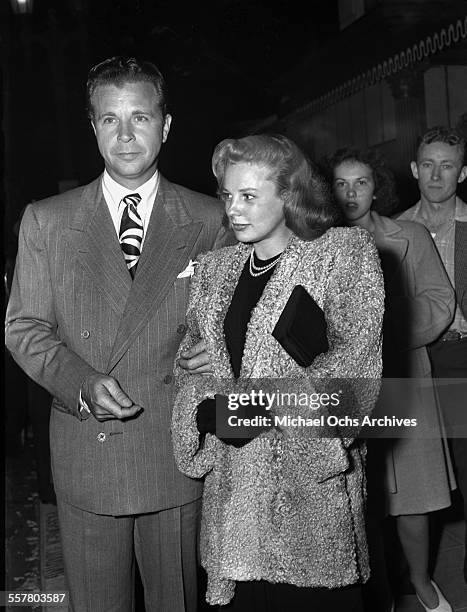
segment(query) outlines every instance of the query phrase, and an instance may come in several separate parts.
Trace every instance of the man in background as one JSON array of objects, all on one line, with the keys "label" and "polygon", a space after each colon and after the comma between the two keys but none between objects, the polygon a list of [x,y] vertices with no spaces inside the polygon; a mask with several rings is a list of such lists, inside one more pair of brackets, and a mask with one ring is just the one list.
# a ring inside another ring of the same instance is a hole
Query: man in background
[{"label": "man in background", "polygon": [[[441,405],[448,429],[455,464],[458,485],[464,501],[464,516],[467,517],[467,410],[465,400],[467,393],[467,205],[456,194],[459,185],[465,180],[467,173],[465,162],[465,139],[454,129],[443,127],[434,127],[426,132],[419,141],[416,160],[411,162],[411,169],[420,189],[420,201],[397,217],[418,222],[426,226],[432,236],[456,294],[456,306],[455,315],[449,327],[430,348],[433,377],[437,379],[449,378],[466,379],[466,383],[450,384],[439,379],[437,386]],[[467,555],[464,564],[464,577],[467,582]]]}]

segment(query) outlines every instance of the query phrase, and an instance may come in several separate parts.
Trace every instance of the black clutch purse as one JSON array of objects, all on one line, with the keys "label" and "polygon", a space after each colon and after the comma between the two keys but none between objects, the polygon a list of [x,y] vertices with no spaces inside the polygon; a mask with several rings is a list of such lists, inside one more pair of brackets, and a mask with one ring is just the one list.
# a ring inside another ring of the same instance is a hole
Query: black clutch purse
[{"label": "black clutch purse", "polygon": [[296,285],[293,290],[281,314],[272,334],[292,358],[302,367],[309,367],[317,355],[327,351],[329,347],[326,332],[327,326],[323,311],[309,294],[302,285]]}]

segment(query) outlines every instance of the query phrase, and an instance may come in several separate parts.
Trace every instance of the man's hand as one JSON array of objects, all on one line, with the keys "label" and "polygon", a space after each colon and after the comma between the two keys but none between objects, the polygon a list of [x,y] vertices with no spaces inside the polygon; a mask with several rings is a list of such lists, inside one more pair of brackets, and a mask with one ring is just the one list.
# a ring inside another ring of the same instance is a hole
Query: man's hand
[{"label": "man's hand", "polygon": [[93,374],[86,379],[82,385],[81,394],[83,399],[87,404],[94,417],[99,421],[105,421],[113,419],[124,419],[135,416],[142,408],[134,403],[124,392],[114,378],[101,374]]},{"label": "man's hand", "polygon": [[206,350],[206,345],[203,339],[188,350],[181,353],[181,357],[178,362],[179,366],[191,374],[206,374],[213,373],[213,369],[211,365],[209,356]]}]

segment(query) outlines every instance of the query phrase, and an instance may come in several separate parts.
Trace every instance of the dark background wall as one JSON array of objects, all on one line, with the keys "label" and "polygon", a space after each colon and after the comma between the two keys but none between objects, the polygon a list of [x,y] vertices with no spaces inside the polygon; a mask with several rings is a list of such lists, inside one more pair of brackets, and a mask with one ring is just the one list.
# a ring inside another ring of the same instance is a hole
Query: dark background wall
[{"label": "dark background wall", "polygon": [[[355,144],[379,147],[387,156],[397,176],[405,207],[417,197],[416,183],[410,178],[408,167],[416,135],[432,120],[442,93],[436,82],[438,69],[448,71],[467,65],[467,45],[462,37],[388,79],[364,84],[350,94],[343,85],[353,78],[467,15],[466,0],[325,0],[307,3],[296,0],[203,0],[198,2],[169,0],[6,0],[0,5],[3,79],[4,234],[7,254],[14,254],[16,245],[13,227],[26,203],[93,180],[103,168],[86,114],[84,90],[89,67],[114,54],[127,54],[154,61],[166,76],[171,94],[173,121],[170,137],[162,152],[160,167],[169,179],[208,193],[215,192],[209,164],[213,148],[221,138],[257,131],[280,131],[293,137],[315,160],[340,145]],[[380,90],[385,111],[378,114],[372,101]],[[314,102],[329,91],[344,92],[316,106]],[[19,2],[30,7],[30,14],[17,14],[12,10]],[[460,99],[464,72],[458,72],[456,91]]]},{"label": "dark background wall", "polygon": [[272,84],[308,46],[338,30],[336,2],[324,2],[311,19],[290,2],[259,0],[204,0],[200,2],[186,2],[147,0],[30,0],[31,14],[15,14],[7,1],[2,6],[4,51],[5,197],[5,228],[8,245],[11,241],[11,228],[23,207],[33,199],[37,200],[74,185],[88,182],[101,172],[102,165],[86,115],[84,91],[87,73],[92,65],[115,54],[130,54],[155,62],[167,78],[171,95],[173,120],[171,133],[161,159],[161,169],[170,179],[198,190],[213,192],[214,186],[210,172],[210,160],[213,148],[221,138],[233,135],[245,123],[266,116],[278,102],[281,90]]}]

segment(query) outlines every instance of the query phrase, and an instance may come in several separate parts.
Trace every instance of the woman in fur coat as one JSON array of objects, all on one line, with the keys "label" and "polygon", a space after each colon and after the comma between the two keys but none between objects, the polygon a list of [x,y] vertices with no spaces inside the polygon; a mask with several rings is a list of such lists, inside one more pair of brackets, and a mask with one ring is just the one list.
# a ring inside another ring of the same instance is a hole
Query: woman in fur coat
[{"label": "woman in fur coat", "polygon": [[[363,417],[370,414],[376,400],[381,372],[381,327],[384,304],[383,280],[377,252],[370,234],[358,228],[336,228],[340,215],[323,180],[295,144],[283,136],[259,135],[221,141],[214,152],[213,167],[228,220],[239,244],[205,254],[198,262],[192,281],[187,318],[188,330],[178,354],[204,339],[213,373],[189,375],[176,366],[178,388],[172,422],[174,450],[179,470],[193,478],[205,477],[201,533],[201,561],[208,574],[207,602],[229,611],[361,611],[360,585],[367,579],[369,570],[364,520],[364,444],[355,438]],[[239,435],[234,420],[229,429],[229,415],[257,416],[263,427],[245,424]],[[245,396],[251,398],[242,413],[224,407]],[[263,390],[262,402],[253,400]]]}]

